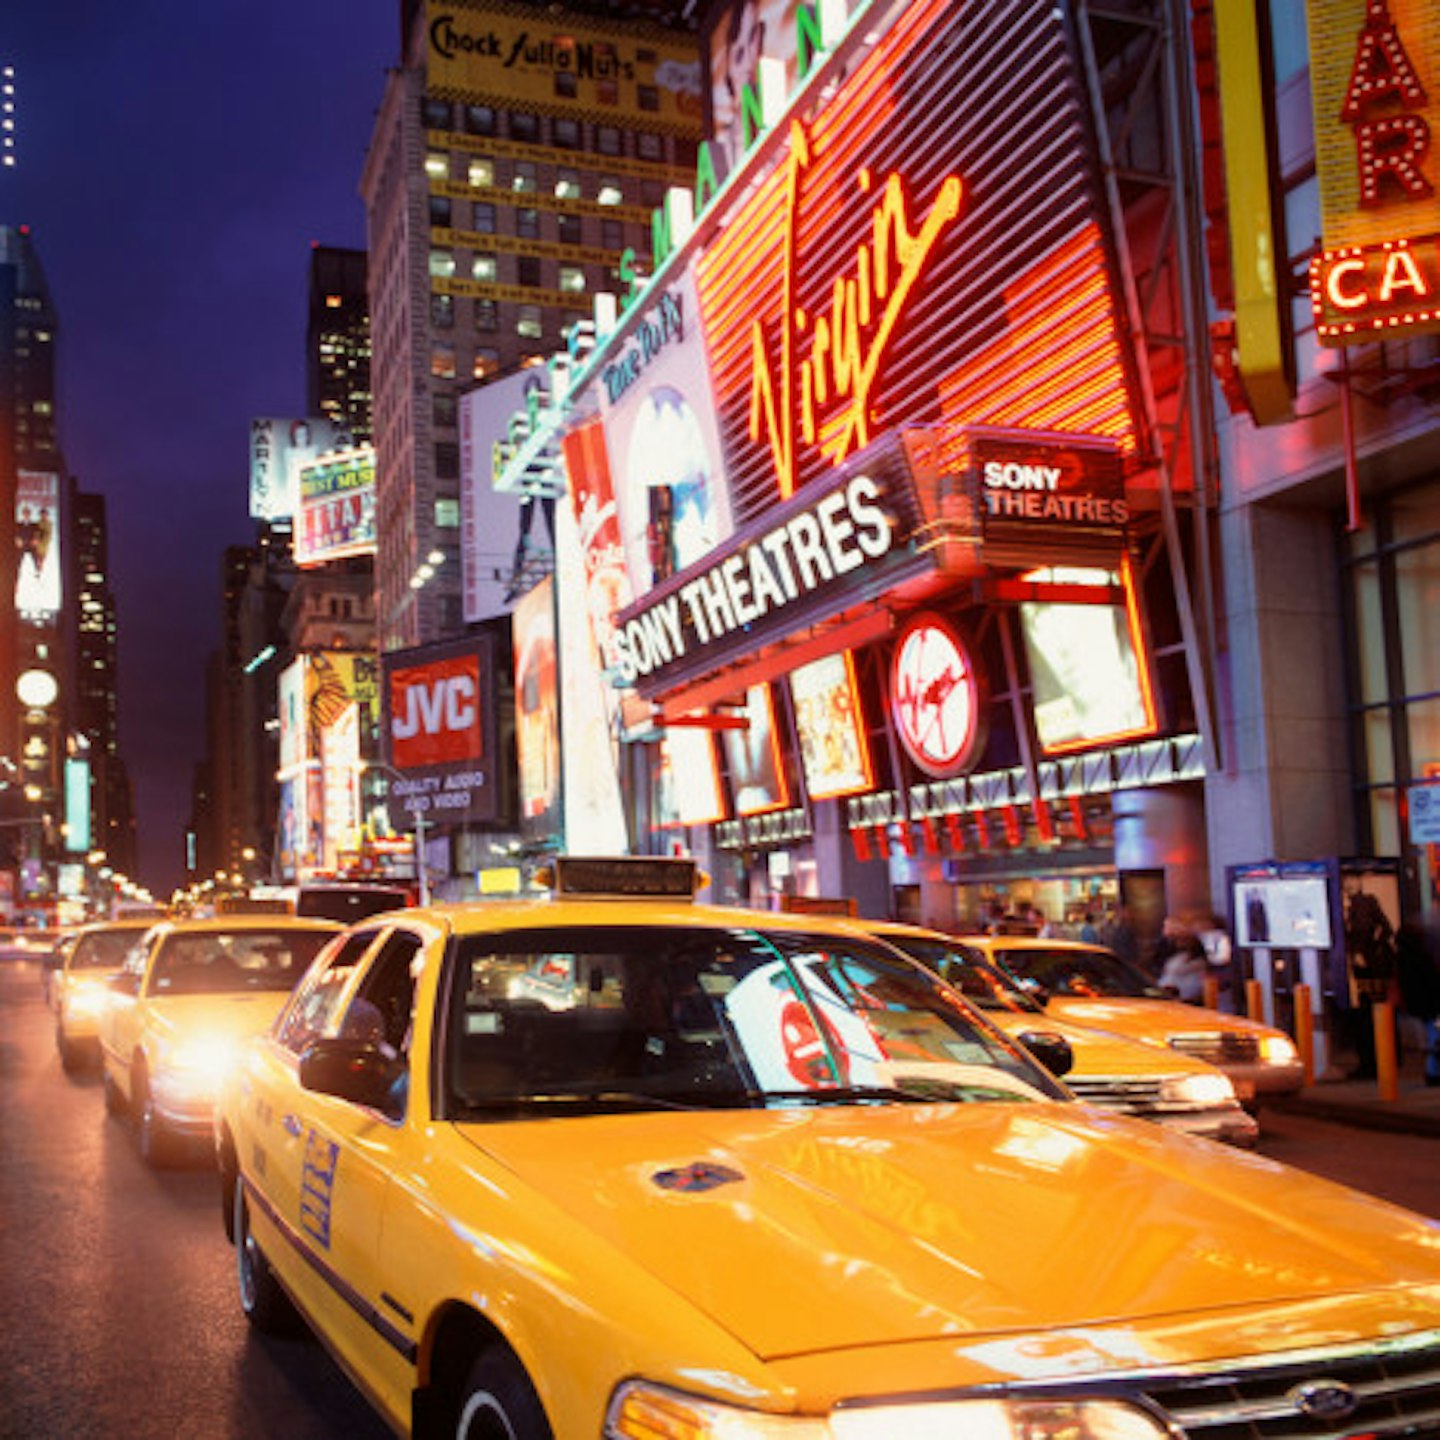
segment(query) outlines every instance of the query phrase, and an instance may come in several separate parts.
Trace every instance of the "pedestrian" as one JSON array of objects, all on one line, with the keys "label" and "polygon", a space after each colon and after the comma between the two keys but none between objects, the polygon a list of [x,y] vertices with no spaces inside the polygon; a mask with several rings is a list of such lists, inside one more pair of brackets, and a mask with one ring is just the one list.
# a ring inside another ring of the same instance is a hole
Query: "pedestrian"
[{"label": "pedestrian", "polygon": [[1202,918],[1197,927],[1197,936],[1205,953],[1210,975],[1218,981],[1219,990],[1222,997],[1235,989],[1232,966],[1233,948],[1230,935],[1223,919],[1218,915],[1212,912]]},{"label": "pedestrian", "polygon": [[1093,944],[1101,944],[1101,929],[1097,921],[1096,911],[1091,907],[1085,910],[1078,938],[1084,943]]},{"label": "pedestrian", "polygon": [[1155,962],[1158,969],[1158,984],[1163,988],[1173,991],[1178,998],[1186,1003],[1199,1004],[1203,1002],[1205,981],[1210,970],[1203,945],[1191,927],[1179,918],[1167,915],[1163,921],[1161,938],[1156,947]]},{"label": "pedestrian", "polygon": [[1425,1033],[1425,1054],[1424,1073],[1426,1086],[1440,1086],[1440,962],[1434,937],[1413,920],[1405,920],[1396,933],[1396,966],[1401,1005],[1406,1014],[1423,1024]]},{"label": "pedestrian", "polygon": [[1129,907],[1122,902],[1116,908],[1101,932],[1101,943],[1123,961],[1136,966],[1141,964],[1141,954],[1139,937]]}]

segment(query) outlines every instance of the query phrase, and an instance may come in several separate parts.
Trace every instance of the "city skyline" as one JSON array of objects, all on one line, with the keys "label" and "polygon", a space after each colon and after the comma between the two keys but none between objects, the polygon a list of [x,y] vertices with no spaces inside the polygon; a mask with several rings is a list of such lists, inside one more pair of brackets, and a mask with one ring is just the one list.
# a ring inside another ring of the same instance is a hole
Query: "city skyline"
[{"label": "city skyline", "polygon": [[348,20],[338,47],[332,12],[315,5],[223,5],[200,13],[163,0],[143,8],[19,6],[0,22],[0,63],[16,71],[15,164],[0,170],[0,222],[28,227],[57,309],[58,431],[68,471],[110,503],[112,568],[119,618],[120,743],[135,785],[141,881],[166,892],[182,879],[183,837],[195,765],[205,756],[205,663],[220,641],[222,551],[255,536],[248,512],[248,425],[254,416],[304,412],[306,292],[311,244],[365,248],[365,218],[358,185],[387,66],[398,57],[398,15],[388,6],[359,11]]}]

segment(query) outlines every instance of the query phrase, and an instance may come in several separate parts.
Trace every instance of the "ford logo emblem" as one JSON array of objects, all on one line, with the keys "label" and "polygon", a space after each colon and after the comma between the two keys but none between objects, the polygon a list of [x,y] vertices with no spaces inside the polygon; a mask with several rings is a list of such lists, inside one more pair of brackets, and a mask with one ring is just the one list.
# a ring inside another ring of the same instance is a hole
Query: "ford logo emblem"
[{"label": "ford logo emblem", "polygon": [[1358,1407],[1358,1398],[1350,1386],[1342,1382],[1330,1379],[1320,1379],[1296,1386],[1287,1392],[1287,1398],[1301,1414],[1316,1420],[1343,1420],[1352,1415]]}]

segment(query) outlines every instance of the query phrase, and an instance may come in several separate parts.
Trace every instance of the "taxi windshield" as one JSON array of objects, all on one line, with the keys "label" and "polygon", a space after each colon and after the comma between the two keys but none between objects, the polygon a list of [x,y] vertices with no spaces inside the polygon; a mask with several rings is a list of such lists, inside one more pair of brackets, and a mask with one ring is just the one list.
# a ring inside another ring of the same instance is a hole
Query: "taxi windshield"
[{"label": "taxi windshield", "polygon": [[328,931],[254,930],[236,932],[175,933],[165,938],[154,961],[150,984],[150,993],[160,995],[220,994],[253,991],[290,991],[321,946],[331,937]]},{"label": "taxi windshield", "polygon": [[1031,1101],[1063,1093],[1033,1061],[927,973],[883,948],[822,933],[621,926],[541,929],[465,938],[458,941],[444,1047],[443,1104],[451,1119],[485,1119],[604,1110],[933,1101]]},{"label": "taxi windshield", "polygon": [[960,991],[973,1005],[985,1010],[1039,1012],[1040,1007],[1010,979],[981,960],[942,940],[927,937],[886,933],[880,938],[922,964]]},{"label": "taxi windshield", "polygon": [[128,953],[144,935],[144,929],[123,929],[110,931],[96,931],[82,934],[75,943],[67,965],[72,971],[86,969],[117,970],[122,966]]},{"label": "taxi windshield", "polygon": [[1032,947],[1006,947],[995,954],[996,963],[1016,979],[1038,982],[1051,994],[1072,997],[1166,998],[1165,993],[1136,967],[1105,950],[1070,950],[1037,945]]}]

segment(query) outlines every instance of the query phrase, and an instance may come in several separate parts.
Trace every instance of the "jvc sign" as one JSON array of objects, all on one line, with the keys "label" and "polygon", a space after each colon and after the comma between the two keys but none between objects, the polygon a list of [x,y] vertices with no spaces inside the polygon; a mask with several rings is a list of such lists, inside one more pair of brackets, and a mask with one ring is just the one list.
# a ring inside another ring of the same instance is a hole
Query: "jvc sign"
[{"label": "jvc sign", "polygon": [[428,647],[385,657],[389,761],[403,776],[393,787],[405,809],[428,812],[434,821],[494,818],[496,801],[493,768],[495,685],[488,636],[463,646]]}]

